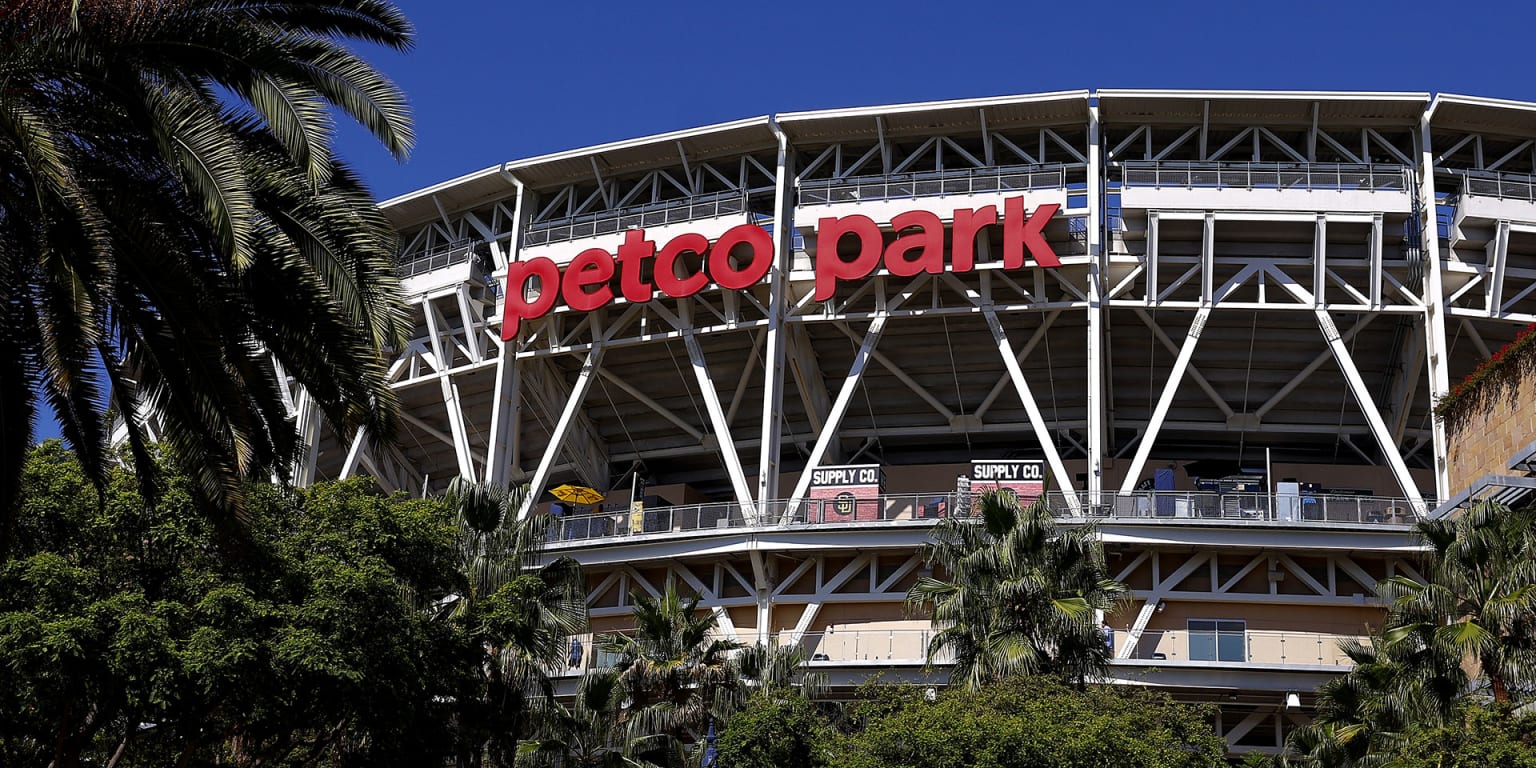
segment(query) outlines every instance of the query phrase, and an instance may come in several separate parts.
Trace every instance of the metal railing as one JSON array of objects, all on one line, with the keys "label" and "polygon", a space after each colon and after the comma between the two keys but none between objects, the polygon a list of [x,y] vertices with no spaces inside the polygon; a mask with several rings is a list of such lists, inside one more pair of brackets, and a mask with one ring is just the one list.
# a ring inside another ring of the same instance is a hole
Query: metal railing
[{"label": "metal railing", "polygon": [[1124,187],[1225,188],[1300,190],[1409,191],[1412,183],[1412,170],[1407,166],[1380,164],[1360,165],[1317,163],[1282,164],[1278,163],[1176,162],[1152,162],[1137,161],[1123,163]]},{"label": "metal railing", "polygon": [[[1143,632],[1127,658],[1139,661],[1195,662],[1242,665],[1353,667],[1353,662],[1340,648],[1341,641],[1354,640],[1369,645],[1369,636],[1305,632],[1253,630],[1217,633],[1200,631],[1148,629]],[[780,646],[798,645],[811,666],[869,662],[926,663],[928,650],[937,631],[932,628],[892,629],[829,629],[797,635],[788,631],[771,636],[769,643]],[[612,666],[617,657],[598,648],[596,633],[572,636],[563,670],[568,675]],[[1118,654],[1129,630],[1122,626],[1106,634],[1105,640]],[[954,663],[953,650],[941,648],[932,661],[940,665]]]},{"label": "metal railing", "polygon": [[[841,630],[831,628],[820,632],[807,632],[797,638],[791,633],[783,633],[774,637],[773,642],[778,645],[799,645],[811,664],[871,661],[926,662],[928,649],[936,632],[932,629],[881,629]],[[953,663],[953,651],[944,648],[933,660],[938,664]]]},{"label": "metal railing", "polygon": [[538,246],[595,236],[622,232],[629,229],[650,227],[743,213],[747,211],[747,196],[737,190],[683,200],[662,202],[531,224],[523,237],[523,246]]},{"label": "metal railing", "polygon": [[645,534],[753,527],[777,527],[931,520],[946,516],[954,507],[955,493],[888,495],[856,501],[844,512],[843,503],[834,499],[772,500],[758,508],[745,509],[736,501],[646,508],[637,514],[628,510],[606,513],[562,516],[551,522],[549,537],[553,540],[576,540]]},{"label": "metal railing", "polygon": [[[971,499],[952,492],[895,494],[850,501],[834,499],[774,500],[748,508],[734,502],[648,507],[637,513],[626,510],[594,514],[560,515],[551,520],[548,535],[551,542],[596,540],[641,535],[752,528],[788,528],[821,526],[930,524],[944,517],[968,515]],[[1064,492],[1048,491],[1043,497],[1055,516],[1068,521],[1165,521],[1169,522],[1234,521],[1256,524],[1312,526],[1351,525],[1408,526],[1419,519],[1411,503],[1405,499],[1373,496],[1311,495],[1296,496],[1250,493],[1210,493],[1175,491],[1139,491],[1124,495],[1105,493],[1096,504],[1081,496],[1076,513]],[[1425,509],[1435,506],[1426,499]]]},{"label": "metal railing", "polygon": [[402,256],[398,262],[398,273],[401,278],[407,278],[470,261],[474,255],[474,249],[481,241],[470,239],[463,239],[435,246],[422,253]]},{"label": "metal railing", "polygon": [[1536,201],[1536,177],[1524,174],[1489,172],[1463,172],[1462,194],[1472,196],[1525,201]]},{"label": "metal railing", "polygon": [[[1222,663],[1353,667],[1354,663],[1339,647],[1342,640],[1355,640],[1368,645],[1371,639],[1367,636],[1302,632],[1250,630],[1240,633],[1218,633],[1184,630],[1149,630],[1143,632],[1129,657],[1134,659]],[[1111,636],[1118,650],[1129,628],[1120,628]]]},{"label": "metal railing", "polygon": [[1067,166],[1008,166],[1004,167],[971,168],[937,172],[899,173],[832,179],[807,180],[799,182],[798,205],[807,205],[967,194],[1065,188],[1067,184]]},{"label": "metal railing", "polygon": [[[1315,523],[1409,525],[1419,520],[1410,500],[1390,497],[1322,494],[1285,495],[1258,493],[1224,493],[1173,491],[1138,491],[1127,495],[1103,494],[1099,504],[1084,504],[1082,516],[1092,518],[1225,520],[1300,524]],[[1053,510],[1067,509],[1068,505],[1060,491],[1047,492],[1047,502]],[[1423,502],[1425,510],[1436,506],[1430,499]]]}]

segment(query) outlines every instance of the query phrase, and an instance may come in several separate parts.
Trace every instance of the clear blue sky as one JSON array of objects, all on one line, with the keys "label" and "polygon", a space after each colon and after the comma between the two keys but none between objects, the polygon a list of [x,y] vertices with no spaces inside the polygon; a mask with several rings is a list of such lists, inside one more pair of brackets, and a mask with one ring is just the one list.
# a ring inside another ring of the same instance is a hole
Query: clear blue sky
[{"label": "clear blue sky", "polygon": [[[841,2],[511,2],[507,0],[398,0],[419,31],[415,49],[403,55],[368,49],[365,54],[403,86],[413,101],[418,140],[411,162],[398,164],[354,126],[341,125],[337,147],[384,199],[511,159],[774,112],[1086,88],[1185,88],[1375,90],[1450,92],[1536,101],[1536,67],[1531,58],[1536,11],[1523,2],[1450,2],[1334,0],[1121,3],[1109,2]],[[58,434],[46,413],[37,426],[39,439]]]},{"label": "clear blue sky", "polygon": [[341,152],[360,168],[378,196],[386,198],[505,161],[565,149],[775,112],[1083,88],[1204,88],[1443,91],[1536,101],[1536,65],[1531,58],[1536,11],[1527,2],[1378,2],[1373,0],[1177,2],[842,2],[511,2],[487,0],[399,0],[418,28],[418,46],[407,55],[370,55],[412,96],[419,140],[412,161],[401,167],[350,129],[340,134]]}]

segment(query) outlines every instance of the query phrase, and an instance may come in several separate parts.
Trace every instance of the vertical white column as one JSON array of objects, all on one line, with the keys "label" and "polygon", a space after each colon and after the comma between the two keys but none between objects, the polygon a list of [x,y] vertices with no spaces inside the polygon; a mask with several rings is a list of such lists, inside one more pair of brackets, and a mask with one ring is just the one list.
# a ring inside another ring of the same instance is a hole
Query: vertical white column
[{"label": "vertical white column", "polygon": [[437,374],[453,440],[460,476],[471,482],[477,479],[457,384],[449,372],[451,365],[449,353],[452,347],[451,340],[446,338],[447,331],[431,296],[421,297],[421,307],[424,314],[437,369]]},{"label": "vertical white column", "polygon": [[778,139],[774,234],[775,250],[774,261],[769,273],[768,325],[766,332],[763,397],[757,498],[761,514],[767,516],[767,503],[778,495],[782,426],[782,402],[784,394],[784,380],[787,310],[789,300],[787,276],[793,260],[794,210],[794,158],[787,137],[772,119],[769,124]]},{"label": "vertical white column", "polygon": [[1089,259],[1087,325],[1087,488],[1088,504],[1096,506],[1101,504],[1103,454],[1106,443],[1107,403],[1103,347],[1109,341],[1104,336],[1103,305],[1104,279],[1107,255],[1104,245],[1105,221],[1103,205],[1107,191],[1101,160],[1099,113],[1096,104],[1089,107],[1087,174],[1088,194],[1087,250]]},{"label": "vertical white column", "polygon": [[[1420,196],[1422,210],[1422,256],[1424,263],[1424,290],[1426,342],[1425,346],[1432,402],[1446,395],[1449,389],[1446,331],[1446,299],[1442,282],[1442,264],[1438,239],[1434,177],[1434,160],[1430,131],[1431,108],[1421,117],[1420,136],[1421,147]],[[1436,418],[1431,418],[1437,498],[1443,500],[1455,491],[1449,487],[1447,439],[1443,422]]]},{"label": "vertical white column", "polygon": [[[521,372],[516,354],[517,344],[516,339],[509,341],[500,341],[497,356],[496,378],[492,406],[491,427],[486,457],[485,482],[497,487],[505,486],[513,478],[517,457],[516,444],[520,437],[521,395]],[[502,291],[508,290],[505,265],[520,258],[521,237],[529,217],[528,193],[520,181],[512,179],[517,188],[513,225],[504,263],[497,265],[502,281]]]}]

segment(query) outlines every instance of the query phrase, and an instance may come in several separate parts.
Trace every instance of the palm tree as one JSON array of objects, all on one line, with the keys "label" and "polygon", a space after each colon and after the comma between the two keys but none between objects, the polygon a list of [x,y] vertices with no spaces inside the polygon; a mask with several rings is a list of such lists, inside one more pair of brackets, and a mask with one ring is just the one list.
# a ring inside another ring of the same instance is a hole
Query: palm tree
[{"label": "palm tree", "polygon": [[1467,679],[1457,657],[1442,652],[1424,635],[1392,644],[1379,634],[1366,643],[1348,639],[1339,645],[1354,664],[1350,671],[1319,686],[1315,721],[1292,732],[1287,741],[1286,763],[1311,768],[1359,768],[1390,764],[1393,751],[1402,744],[1406,730],[1416,726],[1429,726],[1449,722]]},{"label": "palm tree", "polygon": [[10,0],[0,19],[0,282],[0,468],[0,558],[8,544],[22,457],[31,440],[39,397],[56,413],[63,435],[99,482],[105,472],[108,411],[121,415],[137,466],[151,468],[144,414],[153,412],[165,447],[196,479],[202,494],[239,516],[242,483],[246,478],[285,477],[299,442],[282,393],[288,377],[305,387],[338,432],[391,430],[394,406],[380,349],[402,344],[408,330],[394,272],[395,236],[357,176],[330,152],[332,106],[355,118],[400,159],[413,142],[406,102],[397,87],[346,47],[355,41],[407,49],[413,33],[409,22],[387,0]]},{"label": "palm tree", "polygon": [[1416,525],[1416,533],[1427,546],[1427,581],[1424,585],[1399,575],[1382,583],[1383,597],[1391,601],[1387,622],[1386,640],[1390,645],[1427,643],[1456,659],[1474,659],[1496,702],[1523,702],[1536,694],[1536,506],[1513,510],[1493,502],[1481,502],[1454,519],[1427,520]]},{"label": "palm tree", "polygon": [[616,656],[614,667],[634,712],[628,716],[632,734],[666,734],[679,739],[697,735],[711,717],[725,717],[740,704],[744,687],[732,654],[743,647],[741,643],[716,636],[717,619],[712,612],[698,610],[699,597],[681,597],[671,581],[659,597],[636,593],[631,595],[635,625],[633,633],[607,634],[599,639],[598,648]]},{"label": "palm tree", "polygon": [[807,671],[807,663],[809,658],[804,647],[800,645],[759,644],[742,649],[735,658],[738,674],[745,687],[754,693],[778,693],[791,688],[810,698],[816,698],[826,687],[826,677],[823,673]]},{"label": "palm tree", "polygon": [[567,557],[541,563],[548,517],[541,515],[519,520],[517,514],[528,491],[527,485],[509,490],[457,479],[450,484],[448,500],[456,515],[460,582],[455,592],[431,601],[438,615],[463,627],[469,643],[480,652],[480,677],[473,695],[467,692],[460,700],[460,728],[474,749],[460,760],[475,765],[487,755],[493,764],[511,766],[518,739],[532,728],[535,710],[553,700],[551,676],[563,668],[572,636],[587,630],[584,579],[579,564]]},{"label": "palm tree", "polygon": [[1010,675],[1044,673],[1055,674],[1079,686],[1106,669],[1110,658],[1095,612],[1115,610],[1130,596],[1127,586],[1108,577],[1102,547],[1091,527],[1060,530],[1042,501],[1021,510],[1013,496],[994,492],[983,495],[977,505],[980,520],[948,518],[937,524],[925,553],[929,564],[939,566],[949,579],[924,576],[910,589],[907,598],[909,610],[928,610],[938,630],[928,649],[929,664],[947,650],[955,659],[950,682],[975,689]]},{"label": "palm tree", "polygon": [[669,737],[662,735],[633,737],[624,723],[626,695],[618,672],[611,670],[592,671],[584,678],[571,707],[556,703],[540,722],[534,738],[520,742],[517,751],[518,765],[538,768],[655,768],[655,764],[637,757],[639,753],[665,750]]}]

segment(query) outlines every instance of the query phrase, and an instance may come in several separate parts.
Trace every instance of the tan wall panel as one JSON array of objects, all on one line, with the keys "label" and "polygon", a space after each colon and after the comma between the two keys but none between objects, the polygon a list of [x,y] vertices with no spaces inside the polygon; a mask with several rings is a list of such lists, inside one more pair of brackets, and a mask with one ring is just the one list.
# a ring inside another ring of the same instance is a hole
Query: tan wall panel
[{"label": "tan wall panel", "polygon": [[1464,404],[1461,414],[1447,422],[1449,480],[1451,493],[1463,491],[1484,474],[1511,474],[1507,463],[1516,453],[1536,439],[1536,376],[1530,375],[1531,365],[1526,363],[1523,375],[1500,386],[1488,386],[1493,382],[1485,382],[1486,394]]}]

